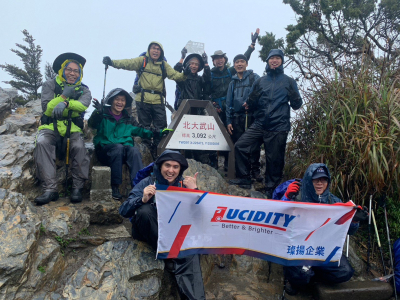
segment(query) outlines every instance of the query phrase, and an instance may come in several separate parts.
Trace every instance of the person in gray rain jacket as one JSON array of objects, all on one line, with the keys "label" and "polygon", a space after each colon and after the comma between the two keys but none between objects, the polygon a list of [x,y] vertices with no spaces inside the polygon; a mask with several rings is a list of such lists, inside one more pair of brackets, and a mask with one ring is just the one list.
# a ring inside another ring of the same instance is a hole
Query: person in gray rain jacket
[{"label": "person in gray rain jacket", "polygon": [[[260,76],[251,70],[247,70],[248,62],[246,55],[239,54],[233,59],[235,69],[237,74],[233,76],[228,88],[226,103],[226,120],[228,133],[231,135],[233,143],[236,143],[247,129],[253,123],[254,119],[253,114],[249,112],[242,106],[249,95],[251,88],[254,83]],[[263,178],[260,173],[260,148],[255,143],[248,146],[253,146],[254,151],[250,154],[251,172],[251,177],[260,182],[261,182]]]},{"label": "person in gray rain jacket", "polygon": [[35,199],[35,204],[40,205],[46,204],[52,201],[56,201],[59,197],[57,185],[58,181],[56,170],[56,154],[61,158],[65,157],[66,145],[66,138],[68,123],[68,116],[70,115],[72,119],[70,126],[70,137],[69,158],[71,162],[72,184],[72,189],[70,197],[71,202],[82,202],[82,190],[85,180],[88,179],[90,159],[84,144],[82,135],[83,123],[82,113],[88,108],[92,97],[89,88],[82,83],[83,73],[83,69],[86,59],[79,55],[74,53],[63,53],[56,58],[53,64],[53,69],[57,76],[45,82],[42,87],[41,98],[41,103],[43,111],[43,115],[41,118],[41,124],[36,139],[36,144],[34,152],[34,156],[37,174],[42,183],[44,193]]}]

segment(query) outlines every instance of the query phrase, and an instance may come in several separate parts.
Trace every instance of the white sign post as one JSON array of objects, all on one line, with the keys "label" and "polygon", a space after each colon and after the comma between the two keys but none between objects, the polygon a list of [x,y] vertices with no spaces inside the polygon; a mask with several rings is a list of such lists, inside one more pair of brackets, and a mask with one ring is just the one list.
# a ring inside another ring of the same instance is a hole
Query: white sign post
[{"label": "white sign post", "polygon": [[181,120],[176,129],[173,131],[172,136],[165,148],[172,149],[208,150],[230,151],[230,147],[226,141],[221,130],[218,126],[213,116],[191,115],[184,115]]}]

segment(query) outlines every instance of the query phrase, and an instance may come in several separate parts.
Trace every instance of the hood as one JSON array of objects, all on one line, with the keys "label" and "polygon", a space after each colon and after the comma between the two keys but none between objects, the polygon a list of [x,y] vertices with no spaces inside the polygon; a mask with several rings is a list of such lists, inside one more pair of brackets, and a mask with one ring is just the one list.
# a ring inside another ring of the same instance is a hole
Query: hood
[{"label": "hood", "polygon": [[[70,59],[66,59],[61,65],[58,71],[57,76],[57,77],[63,85],[80,85],[82,81],[83,75],[83,67],[81,63],[75,60]],[[72,84],[67,83],[65,74],[65,70],[71,62],[73,62],[77,64],[79,69],[79,75],[74,83]]]},{"label": "hood", "polygon": [[[265,69],[267,73],[270,72],[283,73],[284,71],[283,67],[284,61],[284,54],[282,50],[278,49],[272,49],[269,53],[267,59],[267,64]],[[271,56],[280,56],[282,59],[282,64],[276,69],[270,69],[269,66],[268,60],[269,60]]]},{"label": "hood", "polygon": [[203,70],[204,66],[204,62],[201,56],[201,55],[193,53],[193,54],[188,55],[184,61],[183,63],[183,67],[185,68],[188,62],[193,58],[197,58],[199,61],[199,68],[197,72],[201,72],[199,71]]},{"label": "hood", "polygon": [[[325,164],[321,163],[314,163],[309,166],[306,171],[302,180],[301,195],[301,202],[329,203],[328,196],[329,198],[330,191],[329,191],[331,183],[331,175],[328,168]],[[321,167],[324,168],[326,172],[329,175],[328,180],[328,185],[326,189],[321,196],[321,200],[316,193],[312,181],[312,176],[315,170]]]},{"label": "hood", "polygon": [[183,173],[188,167],[188,163],[186,159],[179,151],[169,150],[165,150],[156,160],[153,168],[153,172],[156,177],[158,183],[161,184],[168,185],[168,182],[162,177],[161,172],[160,173],[162,163],[169,160],[177,161],[181,166],[181,168],[178,176],[177,177],[175,182],[179,181]]},{"label": "hood", "polygon": [[150,57],[149,53],[150,47],[153,43],[154,44],[158,45],[161,49],[161,53],[159,59],[157,61],[161,62],[164,58],[164,50],[162,44],[158,42],[154,41],[153,41],[149,44],[146,55],[148,57]]},{"label": "hood", "polygon": [[126,98],[126,105],[124,109],[126,109],[132,106],[133,99],[128,92],[121,88],[115,88],[109,92],[103,101],[105,101],[101,104],[111,106],[114,98],[118,95],[124,95]]},{"label": "hood", "polygon": [[[242,80],[244,80],[248,77],[249,77],[252,72],[253,74],[253,70],[251,69],[249,69],[243,72],[243,76]],[[232,75],[232,80],[240,80],[237,74],[236,73],[233,77]]]}]

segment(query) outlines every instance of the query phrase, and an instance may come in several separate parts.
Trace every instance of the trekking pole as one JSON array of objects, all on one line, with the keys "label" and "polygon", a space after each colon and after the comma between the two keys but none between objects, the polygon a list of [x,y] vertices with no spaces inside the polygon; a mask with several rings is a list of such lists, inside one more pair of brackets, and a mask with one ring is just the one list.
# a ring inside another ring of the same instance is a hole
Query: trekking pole
[{"label": "trekking pole", "polygon": [[[367,272],[369,272],[370,268],[370,263],[371,245],[371,214],[369,214],[368,225],[368,240],[367,257]],[[370,195],[369,207],[369,211],[371,211],[372,207],[372,195]]]},{"label": "trekking pole", "polygon": [[67,128],[65,138],[67,138],[66,145],[66,149],[65,166],[66,170],[65,187],[65,196],[67,195],[68,185],[68,177],[69,159],[70,140],[71,126],[72,120],[71,116],[73,111],[71,110],[68,111]]},{"label": "trekking pole", "polygon": [[347,235],[346,246],[346,258],[350,257],[349,256],[349,234]]},{"label": "trekking pole", "polygon": [[108,67],[107,63],[105,66],[105,73],[104,80],[103,95],[103,101],[105,98],[105,94],[106,80],[106,75]]},{"label": "trekking pole", "polygon": [[386,270],[384,260],[382,249],[378,232],[373,210],[371,210],[372,217],[373,223],[375,230],[377,241],[381,256],[382,264],[384,272],[385,277],[387,275]]},{"label": "trekking pole", "polygon": [[[392,251],[391,246],[389,229],[387,215],[386,203],[385,199],[386,197],[384,194],[383,198],[383,202],[382,205],[384,209],[385,222],[386,226],[387,235],[388,241],[389,250],[390,258],[391,268],[393,271],[394,274],[394,269]],[[395,276],[393,276],[393,280],[395,299],[397,300],[396,281]]]},{"label": "trekking pole", "polygon": [[245,130],[247,130],[248,126],[248,113],[247,111],[246,111],[245,115],[246,113],[245,122]]}]

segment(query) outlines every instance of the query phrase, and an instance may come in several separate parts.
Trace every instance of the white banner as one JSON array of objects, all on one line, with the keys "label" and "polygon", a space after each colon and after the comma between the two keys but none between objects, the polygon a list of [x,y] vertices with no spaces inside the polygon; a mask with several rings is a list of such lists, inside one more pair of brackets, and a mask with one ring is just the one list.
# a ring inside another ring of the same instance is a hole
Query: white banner
[{"label": "white banner", "polygon": [[303,203],[232,196],[174,187],[157,186],[156,200],[157,204],[159,231],[157,258],[163,259],[181,257],[193,254],[235,254],[252,256],[288,266],[304,265],[313,266],[329,266],[338,265],[349,226],[356,210],[353,202],[341,203],[329,205],[325,204]]},{"label": "white banner", "polygon": [[213,116],[191,115],[184,115],[181,120],[176,129],[172,132],[172,136],[166,147],[168,149],[180,149],[203,150],[211,150],[230,151],[230,148],[224,137],[222,132]]}]

